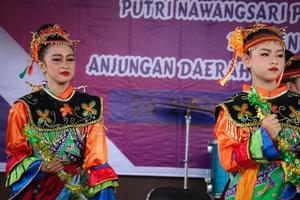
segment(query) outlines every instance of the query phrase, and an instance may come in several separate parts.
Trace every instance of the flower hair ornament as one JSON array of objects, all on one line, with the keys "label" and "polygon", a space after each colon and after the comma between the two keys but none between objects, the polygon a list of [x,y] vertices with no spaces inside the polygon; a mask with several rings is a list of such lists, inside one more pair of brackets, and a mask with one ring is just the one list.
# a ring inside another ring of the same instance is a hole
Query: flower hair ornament
[{"label": "flower hair ornament", "polygon": [[[285,33],[285,28],[279,28],[275,26],[270,26],[266,24],[259,24],[261,23],[245,28],[241,27],[237,27],[230,37],[230,46],[233,50],[233,54],[228,72],[226,74],[219,82],[223,87],[229,79],[236,65],[238,57],[242,58],[246,52],[252,51],[260,45],[263,44],[269,44],[273,43],[280,44],[285,50],[285,39],[284,41]],[[268,31],[267,33],[263,33],[259,34],[248,40],[248,36],[249,36],[254,34],[262,30]]]},{"label": "flower hair ornament", "polygon": [[[33,66],[34,62],[38,63],[40,66],[41,62],[38,53],[39,49],[44,45],[49,45],[47,44],[54,45],[69,45],[73,47],[75,47],[79,42],[79,40],[71,40],[69,37],[70,35],[64,31],[64,30],[61,25],[55,24],[54,23],[53,27],[50,26],[45,29],[40,31],[39,33],[37,32],[31,32],[32,34],[32,39],[30,47],[30,52],[31,56],[29,65],[19,74],[19,76],[22,80],[27,72],[28,75],[31,75],[33,70]],[[57,37],[61,39],[52,39],[48,40],[48,38],[54,38]]]}]

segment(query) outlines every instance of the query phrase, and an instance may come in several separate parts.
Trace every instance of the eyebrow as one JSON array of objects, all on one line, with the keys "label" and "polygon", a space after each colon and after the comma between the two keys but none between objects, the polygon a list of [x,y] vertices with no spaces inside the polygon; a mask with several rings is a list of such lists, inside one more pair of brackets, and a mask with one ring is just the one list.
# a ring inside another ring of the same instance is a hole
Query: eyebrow
[{"label": "eyebrow", "polygon": [[[261,50],[271,52],[271,50],[266,48],[261,48],[263,49],[258,49]],[[276,52],[281,52],[282,51],[283,53],[283,49],[278,49],[280,50],[276,50]]]},{"label": "eyebrow", "polygon": [[[58,56],[62,57],[64,55],[60,54],[54,54],[50,56],[53,57]],[[67,57],[72,56],[74,56],[74,54],[68,54]]]}]

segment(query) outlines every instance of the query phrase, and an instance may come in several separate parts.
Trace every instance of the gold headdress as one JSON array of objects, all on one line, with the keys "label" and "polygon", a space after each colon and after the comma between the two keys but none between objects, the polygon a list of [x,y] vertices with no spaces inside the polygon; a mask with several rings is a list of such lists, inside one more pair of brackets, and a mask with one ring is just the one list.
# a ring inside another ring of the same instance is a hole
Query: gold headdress
[{"label": "gold headdress", "polygon": [[[243,57],[246,52],[248,51],[252,51],[258,44],[270,42],[271,41],[277,43],[281,45],[285,48],[285,43],[284,39],[285,35],[285,29],[283,28],[279,28],[275,26],[271,26],[264,24],[256,24],[252,26],[245,28],[241,27],[237,27],[230,37],[230,46],[233,50],[233,56],[231,61],[232,61],[228,72],[227,73],[219,82],[223,87],[225,84],[229,79],[236,65],[237,59],[239,57]],[[261,30],[266,30],[269,32],[259,34],[251,39],[247,37],[255,33],[259,32]]]},{"label": "gold headdress", "polygon": [[[26,72],[30,75],[32,74],[33,67],[33,63],[36,62],[39,64],[41,63],[38,53],[39,49],[44,45],[51,44],[49,45],[65,44],[70,45],[74,48],[79,42],[79,40],[72,40],[69,38],[69,34],[65,32],[61,26],[55,23],[52,27],[50,26],[45,29],[40,31],[39,33],[35,32],[32,32],[32,39],[30,47],[31,53],[31,57],[30,64],[18,75],[21,79],[25,76]],[[54,38],[57,37],[61,39],[48,39],[50,38]]]}]

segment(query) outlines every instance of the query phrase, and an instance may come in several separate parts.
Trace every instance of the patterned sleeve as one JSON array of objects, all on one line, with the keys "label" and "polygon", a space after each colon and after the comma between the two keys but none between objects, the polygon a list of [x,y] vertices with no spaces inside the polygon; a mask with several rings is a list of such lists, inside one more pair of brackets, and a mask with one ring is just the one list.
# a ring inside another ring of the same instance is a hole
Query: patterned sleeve
[{"label": "patterned sleeve", "polygon": [[278,159],[280,156],[275,144],[272,141],[266,130],[263,128],[259,128],[253,131],[252,128],[246,127],[238,127],[229,120],[224,110],[221,110],[218,117],[215,129],[215,134],[218,142],[219,150],[220,161],[225,170],[230,172],[237,171],[241,169],[248,168],[261,164],[267,163],[274,159]]},{"label": "patterned sleeve", "polygon": [[43,162],[39,159],[31,156],[32,154],[32,150],[30,145],[27,141],[27,139],[23,132],[23,128],[27,121],[28,117],[28,113],[24,104],[20,102],[16,102],[12,107],[9,112],[6,137],[6,152],[7,156],[6,175],[7,177],[6,182],[6,186],[11,188],[10,198],[14,198],[37,176],[40,171],[40,168]]},{"label": "patterned sleeve", "polygon": [[83,166],[84,169],[89,171],[89,176],[88,180],[89,186],[94,187],[92,186],[107,184],[107,183],[115,185],[117,183],[113,182],[118,179],[117,175],[112,168],[108,163],[107,147],[105,129],[102,121],[101,121],[89,126],[86,140],[85,159]]},{"label": "patterned sleeve", "polygon": [[218,143],[220,163],[226,171],[232,172],[237,171],[244,168],[247,168],[258,165],[252,159],[249,151],[250,147],[250,137],[249,137],[251,129],[245,128],[240,128],[236,126],[231,122],[229,120],[224,110],[221,110],[217,119],[215,127],[215,135]]}]

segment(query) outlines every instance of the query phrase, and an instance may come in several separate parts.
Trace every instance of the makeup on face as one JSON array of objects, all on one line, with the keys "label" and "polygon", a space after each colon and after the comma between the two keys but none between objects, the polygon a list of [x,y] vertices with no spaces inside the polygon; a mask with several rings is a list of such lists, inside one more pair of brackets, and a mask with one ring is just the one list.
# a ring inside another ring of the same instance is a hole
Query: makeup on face
[{"label": "makeup on face", "polygon": [[280,66],[284,60],[284,50],[280,48],[281,49],[273,49],[266,47],[262,47],[264,48],[258,49],[258,54],[260,57],[268,59],[269,63],[268,70],[273,71],[278,71],[281,66]]},{"label": "makeup on face", "polygon": [[50,82],[54,84],[61,85],[63,84],[68,85],[70,80],[73,78],[75,71],[76,64],[75,59],[75,55],[73,49],[67,45],[53,45],[48,48],[45,57],[46,73],[46,77],[48,81],[49,84]]},{"label": "makeup on face", "polygon": [[70,75],[70,73],[66,71],[64,71],[60,73],[62,75],[66,77]]}]

